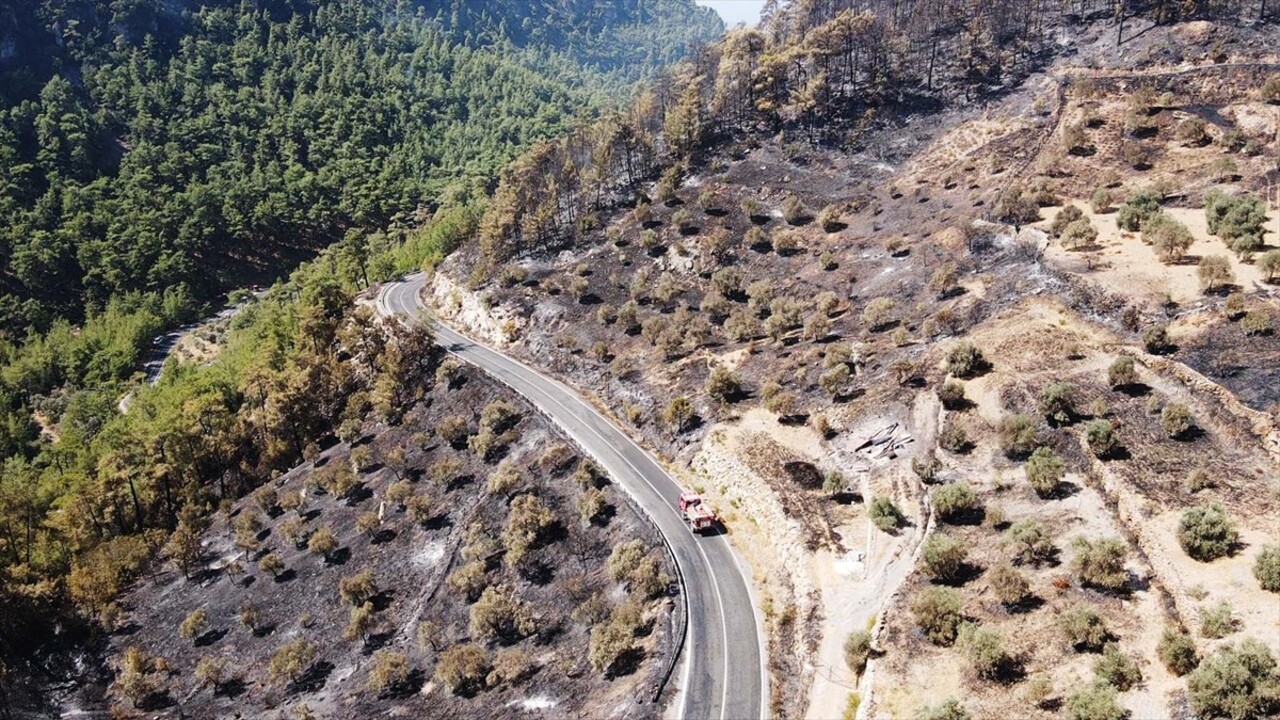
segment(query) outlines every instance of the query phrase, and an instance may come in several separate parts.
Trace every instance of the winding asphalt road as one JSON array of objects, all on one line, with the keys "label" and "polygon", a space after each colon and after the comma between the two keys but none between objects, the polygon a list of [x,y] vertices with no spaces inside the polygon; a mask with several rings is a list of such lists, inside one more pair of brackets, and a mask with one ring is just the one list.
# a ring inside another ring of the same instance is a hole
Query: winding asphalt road
[{"label": "winding asphalt road", "polygon": [[[677,504],[682,489],[659,463],[578,394],[565,385],[438,322],[435,326],[436,341],[446,350],[512,388],[545,413],[596,460],[653,520],[672,550],[680,573],[688,610],[688,632],[685,638],[679,717],[691,720],[749,720],[762,717],[766,708],[760,635],[746,574],[724,536],[696,536],[685,526]],[[424,316],[420,295],[426,278],[420,273],[384,287],[378,298],[378,309],[382,314],[419,318]]]}]

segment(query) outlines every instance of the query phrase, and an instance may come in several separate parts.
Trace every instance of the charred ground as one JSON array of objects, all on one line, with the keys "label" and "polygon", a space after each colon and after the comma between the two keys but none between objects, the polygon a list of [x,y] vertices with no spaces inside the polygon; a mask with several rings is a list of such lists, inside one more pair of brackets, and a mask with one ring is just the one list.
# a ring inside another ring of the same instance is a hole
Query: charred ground
[{"label": "charred ground", "polygon": [[[1227,643],[1253,637],[1276,651],[1273,626],[1280,603],[1250,571],[1265,546],[1277,542],[1276,430],[1265,380],[1277,341],[1257,323],[1274,313],[1274,289],[1256,268],[1277,241],[1269,232],[1254,253],[1230,259],[1243,311],[1227,309],[1228,292],[1203,292],[1196,279],[1199,257],[1232,253],[1192,222],[1190,251],[1180,263],[1162,264],[1139,233],[1116,229],[1116,208],[1144,190],[1180,222],[1200,216],[1210,190],[1262,194],[1274,180],[1275,122],[1261,89],[1275,72],[1274,27],[1243,29],[1201,22],[1153,29],[1128,43],[1119,57],[1103,28],[1084,30],[1058,60],[988,106],[924,115],[886,115],[850,149],[811,145],[787,134],[728,141],[657,182],[635,205],[600,215],[600,229],[570,249],[520,257],[480,284],[466,252],[444,264],[434,296],[442,312],[593,393],[726,510],[731,530],[763,584],[776,714],[826,717],[870,702],[872,716],[904,717],[953,695],[977,713],[1011,707],[1035,717],[1092,701],[1140,717],[1205,711],[1164,659],[1165,633],[1191,632],[1198,657],[1211,656],[1224,642],[1200,627],[1220,600],[1234,607]],[[1186,510],[1220,503],[1239,539],[1222,558],[1194,560],[1180,544]],[[1100,614],[1115,647],[1104,657],[1064,641],[1064,619],[1089,610]],[[960,607],[952,636],[931,641],[914,606],[940,592]],[[1069,246],[1052,222],[1064,205],[1078,206],[1098,237],[1092,244]],[[1035,527],[1052,549],[1034,563],[1017,556],[1012,528]],[[866,452],[863,441],[896,421],[906,444],[887,458]],[[1098,583],[1081,569],[1114,550],[1123,569],[1116,584]],[[1034,490],[1030,457],[1040,447],[1057,465],[1053,489]],[[964,557],[961,573],[941,579],[931,565],[950,540]],[[869,627],[870,670],[858,666],[842,643]],[[1029,590],[1017,601],[999,600],[1015,574]],[[1111,367],[1133,360],[1133,379],[1117,383]],[[965,507],[949,521],[938,509],[959,499]],[[1116,539],[1102,551],[1074,539]]]},{"label": "charred ground", "polygon": [[[318,717],[360,717],[402,712],[457,717],[521,716],[531,707],[623,717],[652,716],[654,693],[673,648],[673,603],[668,597],[671,569],[651,526],[633,511],[619,491],[538,415],[482,376],[446,361],[449,375],[395,425],[364,422],[355,437],[325,450],[243,501],[225,506],[200,539],[199,560],[186,573],[173,566],[158,569],[124,598],[121,625],[111,639],[118,681],[111,689],[119,716],[292,717],[304,706]],[[631,637],[606,667],[593,666],[591,630],[613,621],[627,624]],[[142,679],[128,675],[128,648],[142,649]],[[629,559],[610,559],[615,546],[638,540]],[[198,610],[204,619],[183,637],[178,628]],[[221,663],[215,679],[201,663]],[[298,657],[292,668],[284,661],[290,647]],[[472,620],[484,606],[493,620]],[[316,541],[317,533],[332,535],[328,544]]]}]

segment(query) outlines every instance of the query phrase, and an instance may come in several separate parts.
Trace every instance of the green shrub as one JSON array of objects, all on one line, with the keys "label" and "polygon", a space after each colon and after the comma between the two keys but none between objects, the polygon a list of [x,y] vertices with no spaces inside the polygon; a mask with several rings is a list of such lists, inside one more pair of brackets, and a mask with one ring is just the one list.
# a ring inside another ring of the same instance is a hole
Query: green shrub
[{"label": "green shrub", "polygon": [[1028,703],[1038,708],[1045,708],[1053,698],[1055,690],[1051,677],[1044,673],[1038,673],[1028,680],[1024,696]]},{"label": "green shrub", "polygon": [[1102,655],[1094,664],[1094,670],[1098,680],[1114,687],[1120,691],[1127,691],[1139,683],[1142,678],[1142,673],[1137,664],[1133,659],[1122,653],[1114,643],[1109,643],[1104,647]]},{"label": "green shrub", "polygon": [[844,227],[844,223],[841,222],[840,215],[840,206],[835,204],[831,204],[824,207],[819,213],[817,217],[817,224],[822,227],[824,231],[829,233],[838,231]]},{"label": "green shrub", "polygon": [[852,692],[847,695],[845,707],[841,715],[842,720],[856,720],[861,703],[861,695],[856,692]]},{"label": "green shrub", "polygon": [[1110,421],[1100,419],[1089,422],[1085,429],[1086,440],[1092,452],[1100,459],[1105,459],[1113,456],[1119,448],[1119,444],[1114,434],[1113,427]]},{"label": "green shrub", "polygon": [[1070,608],[1060,616],[1058,623],[1068,644],[1077,651],[1099,651],[1111,637],[1110,633],[1103,619],[1093,608],[1081,603]]},{"label": "green shrub", "polygon": [[965,390],[963,384],[953,381],[947,381],[938,388],[937,395],[944,408],[948,410],[961,410],[968,406],[968,401],[965,395]]},{"label": "green shrub", "polygon": [[1162,409],[1161,416],[1162,427],[1169,438],[1176,439],[1184,437],[1195,426],[1194,417],[1190,411],[1185,405],[1178,403],[1170,403]]},{"label": "green shrub", "polygon": [[1226,513],[1225,507],[1220,503],[1215,502],[1189,509],[1184,512],[1179,524],[1178,533],[1179,542],[1190,557],[1205,562],[1230,554],[1238,541],[1238,533]]},{"label": "green shrub", "polygon": [[1061,382],[1054,382],[1046,386],[1042,392],[1040,400],[1040,409],[1043,416],[1051,422],[1060,425],[1069,423],[1075,415],[1073,387],[1069,383]]},{"label": "green shrub", "polygon": [[1166,627],[1157,646],[1157,652],[1161,661],[1169,671],[1178,676],[1183,676],[1195,669],[1199,662],[1199,657],[1194,640],[1185,631],[1172,627]]},{"label": "green shrub", "polygon": [[1138,370],[1134,368],[1133,357],[1121,354],[1107,370],[1107,382],[1111,384],[1112,390],[1131,386],[1138,383]]},{"label": "green shrub", "polygon": [[1085,687],[1068,696],[1066,702],[1067,715],[1070,720],[1124,720],[1128,715],[1118,703],[1115,689],[1110,684],[1096,683]]},{"label": "green shrub", "polygon": [[958,644],[964,651],[974,673],[980,678],[993,679],[1000,677],[1013,669],[1016,661],[1006,648],[1003,637],[998,631],[983,628],[971,623],[966,623],[958,635]]},{"label": "green shrub", "polygon": [[843,645],[844,657],[847,665],[856,675],[861,675],[866,667],[871,648],[871,635],[868,631],[855,630],[848,635]]},{"label": "green shrub", "polygon": [[804,205],[799,199],[794,196],[789,196],[782,202],[782,212],[784,221],[791,225],[800,225],[807,221],[810,217],[808,212]]},{"label": "green shrub", "polygon": [[1076,537],[1071,544],[1075,553],[1071,563],[1071,569],[1082,584],[1113,591],[1122,589],[1127,585],[1128,576],[1124,565],[1128,555],[1128,547],[1120,538],[1105,538],[1094,541],[1081,537]]},{"label": "green shrub", "polygon": [[1038,496],[1044,498],[1053,497],[1065,475],[1065,466],[1062,460],[1052,449],[1045,447],[1039,447],[1033,452],[1026,465],[1026,474],[1028,481]]},{"label": "green shrub", "polygon": [[1019,605],[1030,597],[1030,586],[1024,575],[1006,563],[1000,563],[988,570],[986,576],[995,595],[1003,604],[1011,606]]},{"label": "green shrub", "polygon": [[968,435],[963,426],[956,422],[951,421],[946,423],[938,438],[938,445],[943,449],[953,453],[962,454],[968,451],[971,447]]},{"label": "green shrub", "polygon": [[1012,458],[1025,457],[1033,451],[1039,443],[1038,431],[1035,421],[1027,415],[1017,414],[1002,418],[998,428],[998,437],[1001,448],[1006,456]]},{"label": "green shrub", "polygon": [[1211,608],[1201,609],[1201,636],[1212,639],[1221,639],[1235,631],[1237,622],[1231,605],[1224,601]]},{"label": "green shrub", "polygon": [[822,372],[819,377],[819,384],[822,389],[835,399],[848,393],[852,382],[853,375],[847,364],[839,364]]},{"label": "green shrub", "polygon": [[1148,220],[1161,212],[1161,196],[1153,191],[1144,189],[1133,196],[1121,206],[1117,214],[1116,221],[1120,229],[1132,232],[1140,231]]},{"label": "green shrub", "polygon": [[1101,214],[1109,212],[1113,207],[1115,199],[1113,193],[1108,189],[1104,187],[1099,187],[1092,194],[1090,200],[1090,204],[1095,214]]},{"label": "green shrub", "polygon": [[1200,718],[1228,718],[1235,720],[1267,717],[1280,710],[1280,675],[1276,671],[1277,663],[1270,650],[1260,642],[1249,637],[1239,645],[1225,645],[1203,660],[1197,669],[1188,676],[1187,683],[1189,699],[1194,712]]},{"label": "green shrub", "polygon": [[1275,104],[1280,102],[1280,74],[1273,74],[1266,79],[1260,89],[1260,97],[1265,102]]},{"label": "green shrub", "polygon": [[1038,565],[1051,559],[1056,552],[1056,548],[1038,521],[1031,519],[1024,519],[1016,522],[1004,532],[1003,542],[1011,547],[1018,562]]},{"label": "green shrub", "polygon": [[962,343],[949,351],[946,360],[947,369],[950,374],[958,378],[967,379],[981,375],[989,369],[990,365],[981,352],[972,343]]},{"label": "green shrub", "polygon": [[1272,312],[1265,308],[1260,307],[1246,313],[1241,323],[1246,335],[1252,337],[1269,335],[1273,331],[1274,321],[1274,316]]},{"label": "green shrub", "polygon": [[1253,566],[1254,575],[1263,589],[1272,592],[1280,592],[1280,545],[1268,545],[1263,547],[1257,557]]},{"label": "green shrub", "polygon": [[920,708],[913,716],[913,720],[970,720],[971,714],[954,698],[949,698],[937,706],[928,706]]},{"label": "green shrub", "polygon": [[887,532],[896,528],[903,522],[904,516],[891,499],[882,496],[875,498],[869,509],[869,517],[878,529]]},{"label": "green shrub", "polygon": [[961,541],[946,534],[936,533],[928,538],[923,547],[922,554],[922,561],[927,571],[934,580],[944,582],[954,581],[960,576],[964,569],[967,556],[967,549]]},{"label": "green shrub", "polygon": [[1198,117],[1193,116],[1182,121],[1175,127],[1175,138],[1180,142],[1189,146],[1198,146],[1207,143],[1209,139],[1206,130],[1205,122]]},{"label": "green shrub", "polygon": [[737,374],[723,367],[717,366],[711,370],[705,387],[709,396],[721,403],[729,403],[743,391],[741,381]]},{"label": "green shrub", "polygon": [[949,521],[973,510],[978,505],[978,499],[976,494],[966,482],[956,482],[943,485],[934,490],[931,496],[932,503],[940,520]]},{"label": "green shrub", "polygon": [[1214,486],[1213,480],[1204,469],[1197,468],[1191,471],[1183,482],[1183,489],[1189,493],[1195,493]]},{"label": "green shrub", "polygon": [[1156,325],[1147,329],[1143,335],[1143,341],[1145,349],[1151,354],[1160,355],[1167,354],[1174,349],[1169,337],[1166,325]]},{"label": "green shrub", "polygon": [[955,641],[960,624],[963,620],[963,608],[960,595],[952,589],[940,587],[929,587],[920,593],[911,604],[911,610],[916,623],[932,643],[940,645],[948,645]]}]

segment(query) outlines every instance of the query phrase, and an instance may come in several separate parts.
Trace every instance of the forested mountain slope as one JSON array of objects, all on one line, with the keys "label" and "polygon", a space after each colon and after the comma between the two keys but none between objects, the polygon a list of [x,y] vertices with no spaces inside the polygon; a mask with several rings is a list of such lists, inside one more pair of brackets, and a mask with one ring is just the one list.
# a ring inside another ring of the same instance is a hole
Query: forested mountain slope
[{"label": "forested mountain slope", "polygon": [[[387,377],[375,391],[376,368],[362,361],[358,379],[351,374],[353,356],[386,349],[353,350],[336,337],[357,293],[371,283],[456,245],[475,228],[493,175],[515,153],[624,97],[627,85],[721,28],[690,2],[590,3],[490,6],[485,16],[465,19],[446,4],[381,0],[46,0],[0,0],[0,457],[0,707],[41,702],[46,682],[75,682],[97,656],[70,657],[64,651],[96,636],[86,631],[114,612],[111,599],[151,564],[185,508],[199,516],[273,478],[380,407],[400,406],[419,379]],[[175,369],[156,387],[134,388],[139,356],[159,331],[194,318],[220,291],[288,274],[288,279],[223,327],[205,332],[220,354],[208,367]],[[564,36],[551,37],[524,20],[545,9],[558,11]],[[628,49],[624,58],[588,60],[576,43]],[[474,31],[489,25],[526,28],[520,35]],[[129,413],[119,411],[120,396],[137,389]],[[289,273],[299,260],[319,252],[320,260]]]},{"label": "forested mountain slope", "polygon": [[[720,29],[689,2],[665,2],[641,12],[630,4],[600,3],[486,5],[482,15],[432,3],[332,0],[285,2],[76,2],[0,4],[0,241],[0,328],[11,334],[95,307],[129,291],[159,291],[185,283],[199,300],[256,269],[264,276],[355,230],[382,227],[398,214],[437,204],[442,190],[466,194],[517,150],[567,127],[569,119],[602,99],[588,78],[626,65],[627,77],[639,77]],[[526,20],[538,8],[585,19],[557,36]],[[514,47],[504,32],[475,33],[491,26],[523,28]],[[625,57],[599,58],[599,47],[628,47]]]},{"label": "forested mountain slope", "polygon": [[455,36],[473,43],[507,41],[520,48],[530,50],[542,67],[580,67],[604,80],[609,87],[651,77],[658,70],[687,56],[691,44],[709,41],[723,30],[723,24],[713,10],[679,0],[647,0],[631,3],[604,3],[591,0],[491,0],[481,3],[464,0],[441,0],[423,3],[429,11],[434,10],[442,27],[450,28]]}]

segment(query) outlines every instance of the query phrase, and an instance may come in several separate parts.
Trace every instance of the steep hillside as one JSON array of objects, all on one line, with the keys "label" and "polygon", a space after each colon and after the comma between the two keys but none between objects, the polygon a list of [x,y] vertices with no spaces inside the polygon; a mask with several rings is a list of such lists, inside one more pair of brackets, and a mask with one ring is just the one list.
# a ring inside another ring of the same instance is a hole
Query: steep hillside
[{"label": "steep hillside", "polygon": [[[533,711],[615,717],[650,716],[672,652],[674,602],[667,597],[673,572],[653,530],[590,462],[582,459],[540,418],[490,381],[450,362],[443,366],[442,380],[394,425],[370,422],[350,430],[356,437],[320,452],[238,503],[228,502],[171,566],[158,568],[122,598],[109,645],[116,677],[107,694],[115,717],[303,717],[368,717],[393,712],[455,717],[519,717]],[[599,637],[606,626],[623,629],[620,638],[606,642]]]},{"label": "steep hillside", "polygon": [[[1280,247],[1268,190],[1273,185],[1280,34],[1273,25],[1238,27],[1233,17],[1168,24],[1153,3],[1123,21],[1036,27],[1063,45],[1050,56],[1031,51],[1022,70],[981,89],[982,106],[967,101],[962,77],[949,70],[929,102],[880,99],[851,119],[835,104],[809,105],[805,115],[751,97],[738,117],[715,104],[734,89],[725,68],[761,83],[770,42],[797,67],[821,67],[816,34],[795,32],[793,43],[731,35],[715,63],[688,70],[713,96],[679,96],[658,122],[639,110],[627,122],[664,129],[662,152],[637,155],[653,169],[619,208],[571,181],[538,192],[526,181],[577,141],[538,149],[504,176],[477,245],[438,267],[433,297],[441,313],[593,393],[725,510],[730,536],[761,578],[770,636],[774,710],[779,716],[980,717],[1015,711],[1021,717],[1215,716],[1228,697],[1251,718],[1274,712],[1280,501],[1280,442],[1268,388]],[[1222,686],[1223,673],[1253,662],[1256,691]],[[801,2],[769,29],[785,36],[787,23],[818,24]],[[785,82],[794,102],[840,86],[832,70],[812,93]],[[862,25],[896,27],[902,16],[879,14]],[[736,51],[761,60],[744,66],[729,60]],[[554,196],[565,218],[541,204]]]},{"label": "steep hillside", "polygon": [[581,79],[587,91],[604,86],[612,91],[618,86],[650,78],[660,70],[686,57],[694,47],[710,42],[723,33],[723,24],[713,10],[680,0],[653,0],[630,3],[602,3],[589,0],[554,0],[550,1],[494,0],[480,4],[463,0],[423,3],[424,7],[457,37],[484,45],[500,40],[529,51],[533,62],[551,71],[577,67],[589,71]]},{"label": "steep hillside", "polygon": [[[186,508],[207,509],[236,499],[300,463],[310,444],[331,445],[340,427],[415,398],[417,365],[401,355],[386,356],[385,335],[349,312],[354,297],[372,283],[445,254],[475,230],[493,174],[512,154],[617,101],[627,84],[719,29],[690,3],[542,3],[541,9],[571,7],[585,14],[563,29],[572,47],[550,47],[560,39],[453,35],[462,20],[440,10],[457,4],[332,0],[0,1],[0,458],[0,686],[20,709],[77,682],[94,655],[102,624],[114,613],[113,598],[148,569]],[[145,381],[141,362],[161,347],[158,335],[207,313],[231,287],[246,309],[217,328],[205,328],[197,361],[178,364],[154,387]],[[629,42],[627,68],[596,66],[569,53],[587,36],[601,43]],[[501,13],[483,18],[503,26]]]}]

